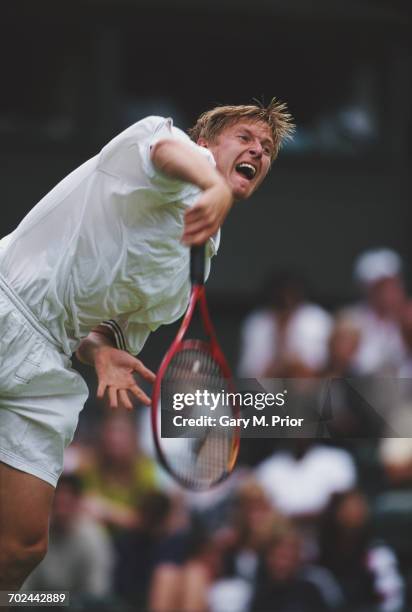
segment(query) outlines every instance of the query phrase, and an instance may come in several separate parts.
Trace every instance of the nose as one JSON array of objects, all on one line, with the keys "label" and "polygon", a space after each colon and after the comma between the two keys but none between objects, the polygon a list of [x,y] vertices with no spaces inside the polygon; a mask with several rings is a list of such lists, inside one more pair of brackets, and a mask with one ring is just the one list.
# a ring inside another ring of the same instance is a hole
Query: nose
[{"label": "nose", "polygon": [[249,152],[252,157],[259,159],[262,157],[263,152],[263,148],[260,142],[254,142],[252,146],[250,147]]}]

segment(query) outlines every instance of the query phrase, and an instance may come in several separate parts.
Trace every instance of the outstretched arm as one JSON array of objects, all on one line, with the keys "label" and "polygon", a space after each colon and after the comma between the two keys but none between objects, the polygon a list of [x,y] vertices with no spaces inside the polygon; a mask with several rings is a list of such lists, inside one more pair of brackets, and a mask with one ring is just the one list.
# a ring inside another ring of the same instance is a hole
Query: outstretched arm
[{"label": "outstretched arm", "polygon": [[205,158],[188,144],[174,139],[161,139],[151,148],[151,159],[154,165],[162,172],[172,178],[191,183],[199,187],[203,191],[195,205],[188,209],[185,214],[182,241],[189,246],[203,244],[210,237],[214,235],[222,224],[233,203],[232,191],[223,177]]},{"label": "outstretched arm", "polygon": [[129,393],[133,394],[142,404],[150,405],[150,399],[137,384],[133,374],[137,373],[153,384],[156,375],[145,367],[143,363],[125,351],[117,349],[111,332],[106,327],[98,326],[89,333],[87,337],[83,339],[76,353],[77,358],[83,363],[94,366],[98,379],[97,398],[102,399],[106,393],[111,408],[123,407],[129,410],[133,408]]}]

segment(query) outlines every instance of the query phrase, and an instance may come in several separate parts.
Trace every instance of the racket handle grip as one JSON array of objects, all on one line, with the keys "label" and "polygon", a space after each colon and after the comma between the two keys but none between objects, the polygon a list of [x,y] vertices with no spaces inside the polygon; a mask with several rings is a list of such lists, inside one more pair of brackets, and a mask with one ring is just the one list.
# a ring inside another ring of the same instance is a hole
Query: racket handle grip
[{"label": "racket handle grip", "polygon": [[204,283],[205,254],[205,244],[191,247],[190,260],[190,278],[192,285],[203,285]]}]

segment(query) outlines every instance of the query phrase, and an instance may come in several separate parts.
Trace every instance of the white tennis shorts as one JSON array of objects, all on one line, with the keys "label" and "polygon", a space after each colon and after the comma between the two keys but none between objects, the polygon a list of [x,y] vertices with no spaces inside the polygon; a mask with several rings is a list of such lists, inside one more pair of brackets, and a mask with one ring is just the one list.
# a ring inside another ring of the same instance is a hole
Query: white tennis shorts
[{"label": "white tennis shorts", "polygon": [[78,416],[88,396],[88,388],[80,374],[71,368],[70,358],[62,352],[48,332],[0,277],[0,461],[20,470],[36,476],[55,487],[63,468],[63,450],[72,440],[78,421]]}]

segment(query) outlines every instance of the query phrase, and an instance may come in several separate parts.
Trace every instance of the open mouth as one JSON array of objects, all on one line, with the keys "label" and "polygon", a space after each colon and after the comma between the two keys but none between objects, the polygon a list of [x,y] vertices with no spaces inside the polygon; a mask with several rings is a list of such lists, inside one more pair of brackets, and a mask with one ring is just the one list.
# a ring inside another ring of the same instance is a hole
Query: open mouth
[{"label": "open mouth", "polygon": [[237,164],[235,168],[237,172],[243,176],[248,180],[251,181],[255,176],[257,171],[255,167],[251,164],[246,162],[242,162],[238,164]]}]

